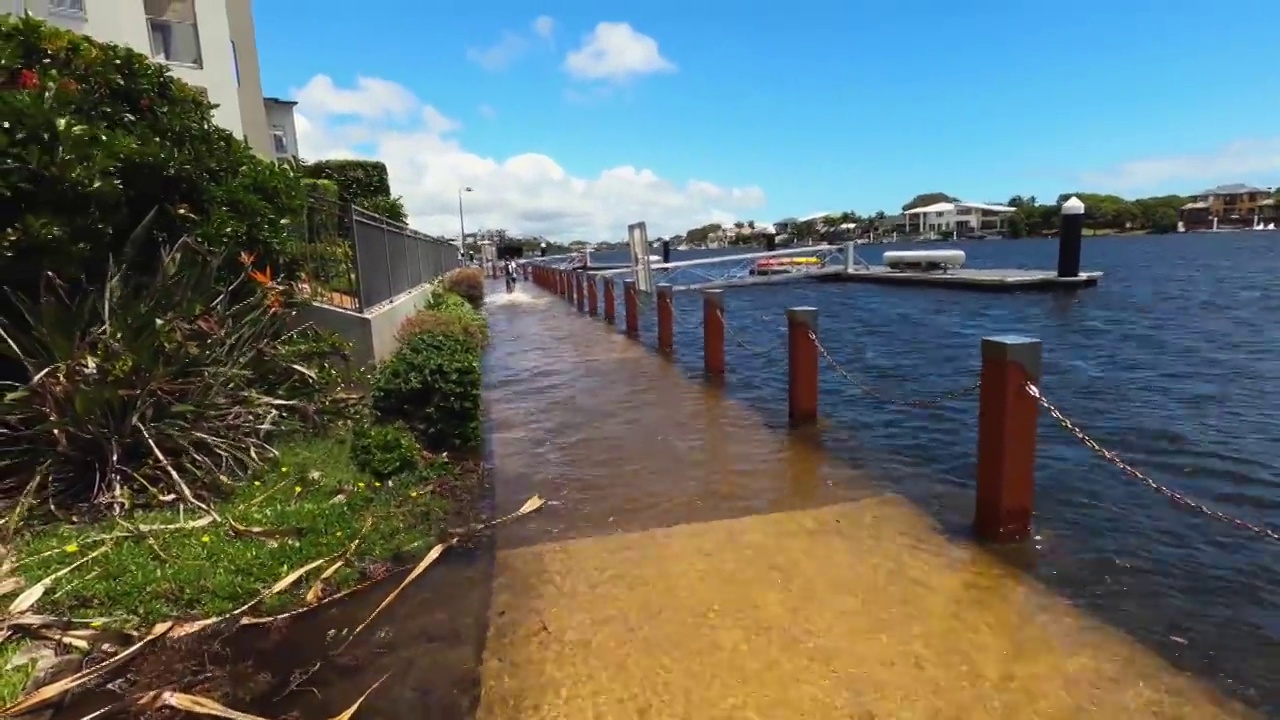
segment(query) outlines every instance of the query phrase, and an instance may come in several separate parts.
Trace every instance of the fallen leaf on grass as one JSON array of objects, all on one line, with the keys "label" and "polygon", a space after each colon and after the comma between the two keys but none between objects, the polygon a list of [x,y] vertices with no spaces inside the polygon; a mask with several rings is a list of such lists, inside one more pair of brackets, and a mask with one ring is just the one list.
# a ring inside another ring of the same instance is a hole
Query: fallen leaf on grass
[{"label": "fallen leaf on grass", "polygon": [[338,555],[331,555],[314,561],[291,572],[263,593],[239,608],[223,616],[187,623],[174,630],[174,636],[182,637],[233,617],[241,615],[266,599],[286,589],[308,572],[322,564],[333,560]]},{"label": "fallen leaf on grass", "polygon": [[169,632],[175,623],[165,622],[156,625],[148,636],[119,654],[95,666],[82,671],[73,676],[56,682],[41,688],[23,697],[7,707],[0,709],[0,717],[11,717],[25,714],[41,707],[82,684],[121,664],[138,653],[147,645]]},{"label": "fallen leaf on grass", "polygon": [[144,696],[139,702],[140,706],[151,709],[157,709],[163,707],[171,707],[182,711],[217,717],[226,718],[230,720],[269,720],[260,716],[236,711],[204,697],[169,691],[164,691],[156,695]]},{"label": "fallen leaf on grass", "polygon": [[57,571],[46,577],[19,595],[8,608],[7,615],[12,616],[22,614],[33,606],[47,590],[53,581],[100,554],[106,550],[108,546],[104,546],[67,567]]},{"label": "fallen leaf on grass", "polygon": [[357,634],[373,621],[378,614],[395,600],[398,594],[439,558],[445,549],[457,541],[451,540],[435,546],[404,579],[347,638],[343,645],[335,652],[340,652],[347,647]]}]

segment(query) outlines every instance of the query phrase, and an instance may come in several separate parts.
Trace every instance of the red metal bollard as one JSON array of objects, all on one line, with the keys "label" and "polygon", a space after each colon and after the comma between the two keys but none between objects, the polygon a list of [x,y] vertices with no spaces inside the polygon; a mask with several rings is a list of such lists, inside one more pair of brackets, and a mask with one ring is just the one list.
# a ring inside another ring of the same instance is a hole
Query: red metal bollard
[{"label": "red metal bollard", "polygon": [[973,529],[979,540],[998,543],[1023,541],[1031,537],[1034,506],[1034,474],[1038,402],[1028,391],[1027,383],[1039,383],[1041,375],[1042,342],[1038,339],[1015,336],[983,337],[979,401],[977,464],[977,494]]},{"label": "red metal bollard", "polygon": [[567,297],[568,279],[565,270],[557,270],[558,290],[558,295],[563,298]]},{"label": "red metal bollard", "polygon": [[575,287],[577,308],[580,313],[585,312],[586,305],[585,280],[585,272],[580,271],[575,274]]},{"label": "red metal bollard", "polygon": [[569,304],[573,305],[576,300],[575,292],[576,278],[576,273],[573,271],[567,271],[566,280],[567,291],[566,298]]},{"label": "red metal bollard", "polygon": [[522,265],[521,269],[522,271],[522,276],[523,280],[528,281],[530,278],[530,270],[528,265]]},{"label": "red metal bollard", "polygon": [[674,305],[673,290],[671,284],[660,284],[656,286],[657,320],[657,341],[658,351],[666,356],[674,353]]},{"label": "red metal bollard", "polygon": [[723,290],[717,289],[703,290],[703,342],[704,370],[708,375],[719,376],[725,374],[725,327],[723,313]]},{"label": "red metal bollard", "polygon": [[812,307],[794,307],[786,310],[788,333],[788,418],[792,428],[815,424],[818,420],[819,352],[816,338],[818,314],[817,309]]},{"label": "red metal bollard", "polygon": [[603,284],[603,312],[606,323],[612,325],[616,322],[615,311],[614,285],[611,277],[603,276],[601,280]]},{"label": "red metal bollard", "polygon": [[587,302],[589,317],[596,317],[598,314],[598,303],[596,283],[596,277],[589,274],[586,278]]},{"label": "red metal bollard", "polygon": [[624,297],[625,331],[627,336],[633,338],[639,338],[639,309],[636,284],[634,279],[623,279]]}]

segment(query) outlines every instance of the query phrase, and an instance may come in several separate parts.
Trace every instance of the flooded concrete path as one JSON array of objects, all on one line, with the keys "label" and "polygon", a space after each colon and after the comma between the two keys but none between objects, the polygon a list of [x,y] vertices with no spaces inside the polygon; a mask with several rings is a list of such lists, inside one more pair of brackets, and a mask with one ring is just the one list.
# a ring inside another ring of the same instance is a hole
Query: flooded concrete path
[{"label": "flooded concrete path", "polygon": [[1253,715],[1117,631],[1094,620],[976,546],[944,537],[931,519],[902,498],[880,492],[869,480],[825,453],[810,440],[767,430],[759,416],[682,373],[650,351],[524,283],[514,295],[494,295],[490,308],[493,348],[486,362],[486,406],[492,423],[497,511],[507,513],[536,493],[556,504],[499,531],[478,717],[488,720],[551,718],[817,718],[1233,718]]}]

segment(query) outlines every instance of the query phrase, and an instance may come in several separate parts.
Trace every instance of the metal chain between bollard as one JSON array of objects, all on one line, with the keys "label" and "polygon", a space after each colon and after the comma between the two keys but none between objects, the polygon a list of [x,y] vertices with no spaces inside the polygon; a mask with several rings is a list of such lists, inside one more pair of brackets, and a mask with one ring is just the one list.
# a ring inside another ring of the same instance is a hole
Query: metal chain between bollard
[{"label": "metal chain between bollard", "polygon": [[1226,514],[1209,507],[1157,482],[1128,464],[1115,453],[1103,447],[1089,436],[1045,398],[1043,394],[1035,384],[1027,382],[1025,386],[1026,391],[1065,429],[1089,449],[1135,479],[1178,504],[1255,534],[1274,540],[1280,540],[1280,534],[1275,531]]},{"label": "metal chain between bollard", "polygon": [[937,396],[925,399],[902,399],[890,397],[854,377],[842,368],[819,341],[815,333],[810,331],[809,336],[821,354],[832,368],[866,395],[890,404],[904,407],[921,408],[932,408],[953,400],[959,399],[974,393],[980,388],[980,381],[960,389],[947,392]]},{"label": "metal chain between bollard", "polygon": [[750,345],[743,340],[731,329],[726,321],[723,309],[717,308],[717,312],[726,336],[738,345],[752,354],[761,356],[776,352],[776,348],[765,347],[761,348]]},{"label": "metal chain between bollard", "polygon": [[[670,310],[673,321],[673,326],[677,326],[682,324],[681,315],[677,313],[674,301],[674,293],[667,295],[665,299]],[[686,328],[690,328],[697,329],[702,327],[702,321],[699,317],[694,325],[686,324],[682,325]]]}]

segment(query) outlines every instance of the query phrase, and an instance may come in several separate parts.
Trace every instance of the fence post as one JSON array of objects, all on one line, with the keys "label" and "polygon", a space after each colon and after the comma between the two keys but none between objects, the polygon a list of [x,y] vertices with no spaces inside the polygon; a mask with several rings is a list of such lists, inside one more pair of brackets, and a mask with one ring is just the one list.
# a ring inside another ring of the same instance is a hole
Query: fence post
[{"label": "fence post", "polygon": [[603,284],[603,303],[604,307],[603,312],[606,323],[613,325],[616,319],[615,314],[614,284],[612,278],[608,276],[602,276],[601,280]]},{"label": "fence post", "polygon": [[584,313],[586,308],[585,277],[585,272],[579,270],[575,275],[576,302],[578,313]]},{"label": "fence post", "polygon": [[1031,537],[1034,506],[1034,473],[1038,402],[1028,391],[1027,384],[1040,382],[1042,346],[1040,339],[1015,336],[983,337],[981,347],[982,363],[979,396],[977,467],[977,493],[973,529],[979,540],[998,543],[1023,541]]},{"label": "fence post", "polygon": [[624,297],[625,327],[626,335],[633,339],[639,337],[639,326],[637,289],[635,278],[623,279]]},{"label": "fence post", "polygon": [[587,275],[586,280],[587,299],[588,307],[588,313],[590,317],[596,317],[598,314],[598,301],[596,284],[596,280],[595,276]]},{"label": "fence post", "polygon": [[674,304],[672,284],[656,284],[657,322],[657,341],[658,351],[663,354],[670,355],[674,350]]},{"label": "fence post", "polygon": [[575,286],[577,281],[575,272],[569,269],[566,273],[566,283],[567,293],[566,297],[569,304],[572,305],[576,302]]},{"label": "fence post", "polygon": [[704,370],[708,375],[719,376],[725,374],[725,330],[723,314],[723,289],[709,289],[703,291],[703,342]]},{"label": "fence post", "polygon": [[357,232],[354,204],[348,203],[346,208],[350,227],[350,246],[352,250],[353,262],[348,266],[353,280],[353,288],[355,292],[356,309],[362,311],[367,307],[363,295],[365,267],[361,260]]},{"label": "fence post", "polygon": [[819,355],[816,337],[817,332],[818,310],[813,307],[794,307],[786,310],[788,333],[788,419],[792,428],[816,424],[818,417]]}]

